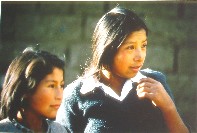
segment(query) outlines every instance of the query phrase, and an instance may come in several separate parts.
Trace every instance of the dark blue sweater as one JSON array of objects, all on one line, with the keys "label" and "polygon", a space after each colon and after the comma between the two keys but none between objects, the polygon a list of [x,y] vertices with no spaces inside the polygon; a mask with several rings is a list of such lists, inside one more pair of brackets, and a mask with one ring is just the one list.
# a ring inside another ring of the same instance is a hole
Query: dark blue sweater
[{"label": "dark blue sweater", "polygon": [[[155,132],[156,133],[160,133],[167,132],[167,128],[163,119],[162,113],[161,113],[160,109],[156,107],[152,104],[150,100],[146,99],[139,99],[136,93],[135,87],[132,89],[123,101],[119,101],[105,94],[103,90],[99,87],[95,88],[90,92],[86,94],[81,94],[80,90],[83,83],[80,79],[75,81],[66,87],[64,91],[64,95],[62,104],[59,110],[58,109],[57,120],[58,122],[64,125],[72,132],[124,132],[151,133]],[[173,99],[170,89],[166,83],[165,77],[162,73],[155,71],[145,69],[140,72],[147,77],[150,77],[162,83],[162,84],[168,93],[171,97]]]}]

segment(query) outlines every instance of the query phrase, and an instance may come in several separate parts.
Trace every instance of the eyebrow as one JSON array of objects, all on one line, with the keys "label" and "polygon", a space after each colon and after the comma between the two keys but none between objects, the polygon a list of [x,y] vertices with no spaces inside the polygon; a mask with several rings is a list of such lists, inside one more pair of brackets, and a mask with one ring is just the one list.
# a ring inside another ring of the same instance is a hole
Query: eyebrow
[{"label": "eyebrow", "polygon": [[[124,44],[129,44],[132,43],[130,44],[135,43],[137,42],[128,41],[123,43]],[[146,38],[143,42],[142,40],[142,43],[147,42],[147,40]]]},{"label": "eyebrow", "polygon": [[[54,80],[45,80],[45,82],[57,82]],[[63,82],[64,82],[64,80],[60,81]]]}]

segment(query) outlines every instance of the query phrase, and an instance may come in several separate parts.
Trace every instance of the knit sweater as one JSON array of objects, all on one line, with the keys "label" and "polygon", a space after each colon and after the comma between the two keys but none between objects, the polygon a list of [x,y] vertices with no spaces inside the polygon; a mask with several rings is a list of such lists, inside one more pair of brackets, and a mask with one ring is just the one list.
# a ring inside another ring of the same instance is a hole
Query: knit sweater
[{"label": "knit sweater", "polygon": [[[136,93],[136,85],[131,86],[132,88],[129,93],[124,100],[120,101],[110,96],[103,91],[102,86],[95,87],[94,89],[89,90],[93,90],[84,94],[80,92],[82,86],[84,82],[87,82],[87,79],[79,79],[68,85],[64,90],[64,94],[63,101],[59,109],[57,114],[56,121],[64,125],[72,132],[131,132],[135,132],[139,133],[142,132],[151,133],[155,132],[156,133],[167,132],[167,128],[164,121],[162,114],[159,108],[155,107],[150,100],[146,99],[139,99]],[[162,73],[148,69],[144,69],[144,70],[139,71],[144,75],[152,78],[160,82],[164,87],[173,100],[173,97],[170,89],[166,82],[165,76]]]}]

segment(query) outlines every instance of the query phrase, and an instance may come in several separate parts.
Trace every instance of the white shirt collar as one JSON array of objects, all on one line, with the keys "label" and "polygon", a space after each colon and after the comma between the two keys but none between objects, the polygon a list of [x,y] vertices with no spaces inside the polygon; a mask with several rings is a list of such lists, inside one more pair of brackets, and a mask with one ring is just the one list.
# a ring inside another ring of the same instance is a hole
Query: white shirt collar
[{"label": "white shirt collar", "polygon": [[128,94],[131,89],[133,88],[133,84],[131,83],[136,82],[137,82],[142,78],[146,78],[146,76],[142,75],[139,71],[136,76],[127,80],[123,86],[122,91],[120,96],[119,96],[109,87],[104,84],[99,82],[99,81],[94,79],[93,76],[90,77],[86,79],[83,79],[83,84],[80,90],[81,93],[84,94],[88,93],[89,92],[94,91],[92,90],[96,87],[100,87],[100,89],[102,89],[105,93],[114,98],[120,101],[123,101]]}]

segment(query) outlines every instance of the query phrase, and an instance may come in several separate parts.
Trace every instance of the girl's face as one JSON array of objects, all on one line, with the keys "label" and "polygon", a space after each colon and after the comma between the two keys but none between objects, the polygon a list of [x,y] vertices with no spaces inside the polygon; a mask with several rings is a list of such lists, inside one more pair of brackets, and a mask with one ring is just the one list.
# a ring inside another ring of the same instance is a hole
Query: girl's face
[{"label": "girl's face", "polygon": [[133,32],[128,36],[120,46],[117,51],[117,52],[114,57],[112,67],[112,73],[113,73],[123,78],[130,78],[134,77],[141,68],[142,67],[145,60],[146,54],[147,39],[146,32],[144,29],[141,29],[141,30]]},{"label": "girl's face", "polygon": [[62,100],[64,83],[63,74],[63,70],[62,70],[58,68],[54,68],[51,74],[46,75],[46,77],[45,78],[41,80],[36,89],[35,93],[31,96],[29,97],[29,101],[30,101],[28,110],[31,114],[52,119],[55,118],[56,114]]}]

